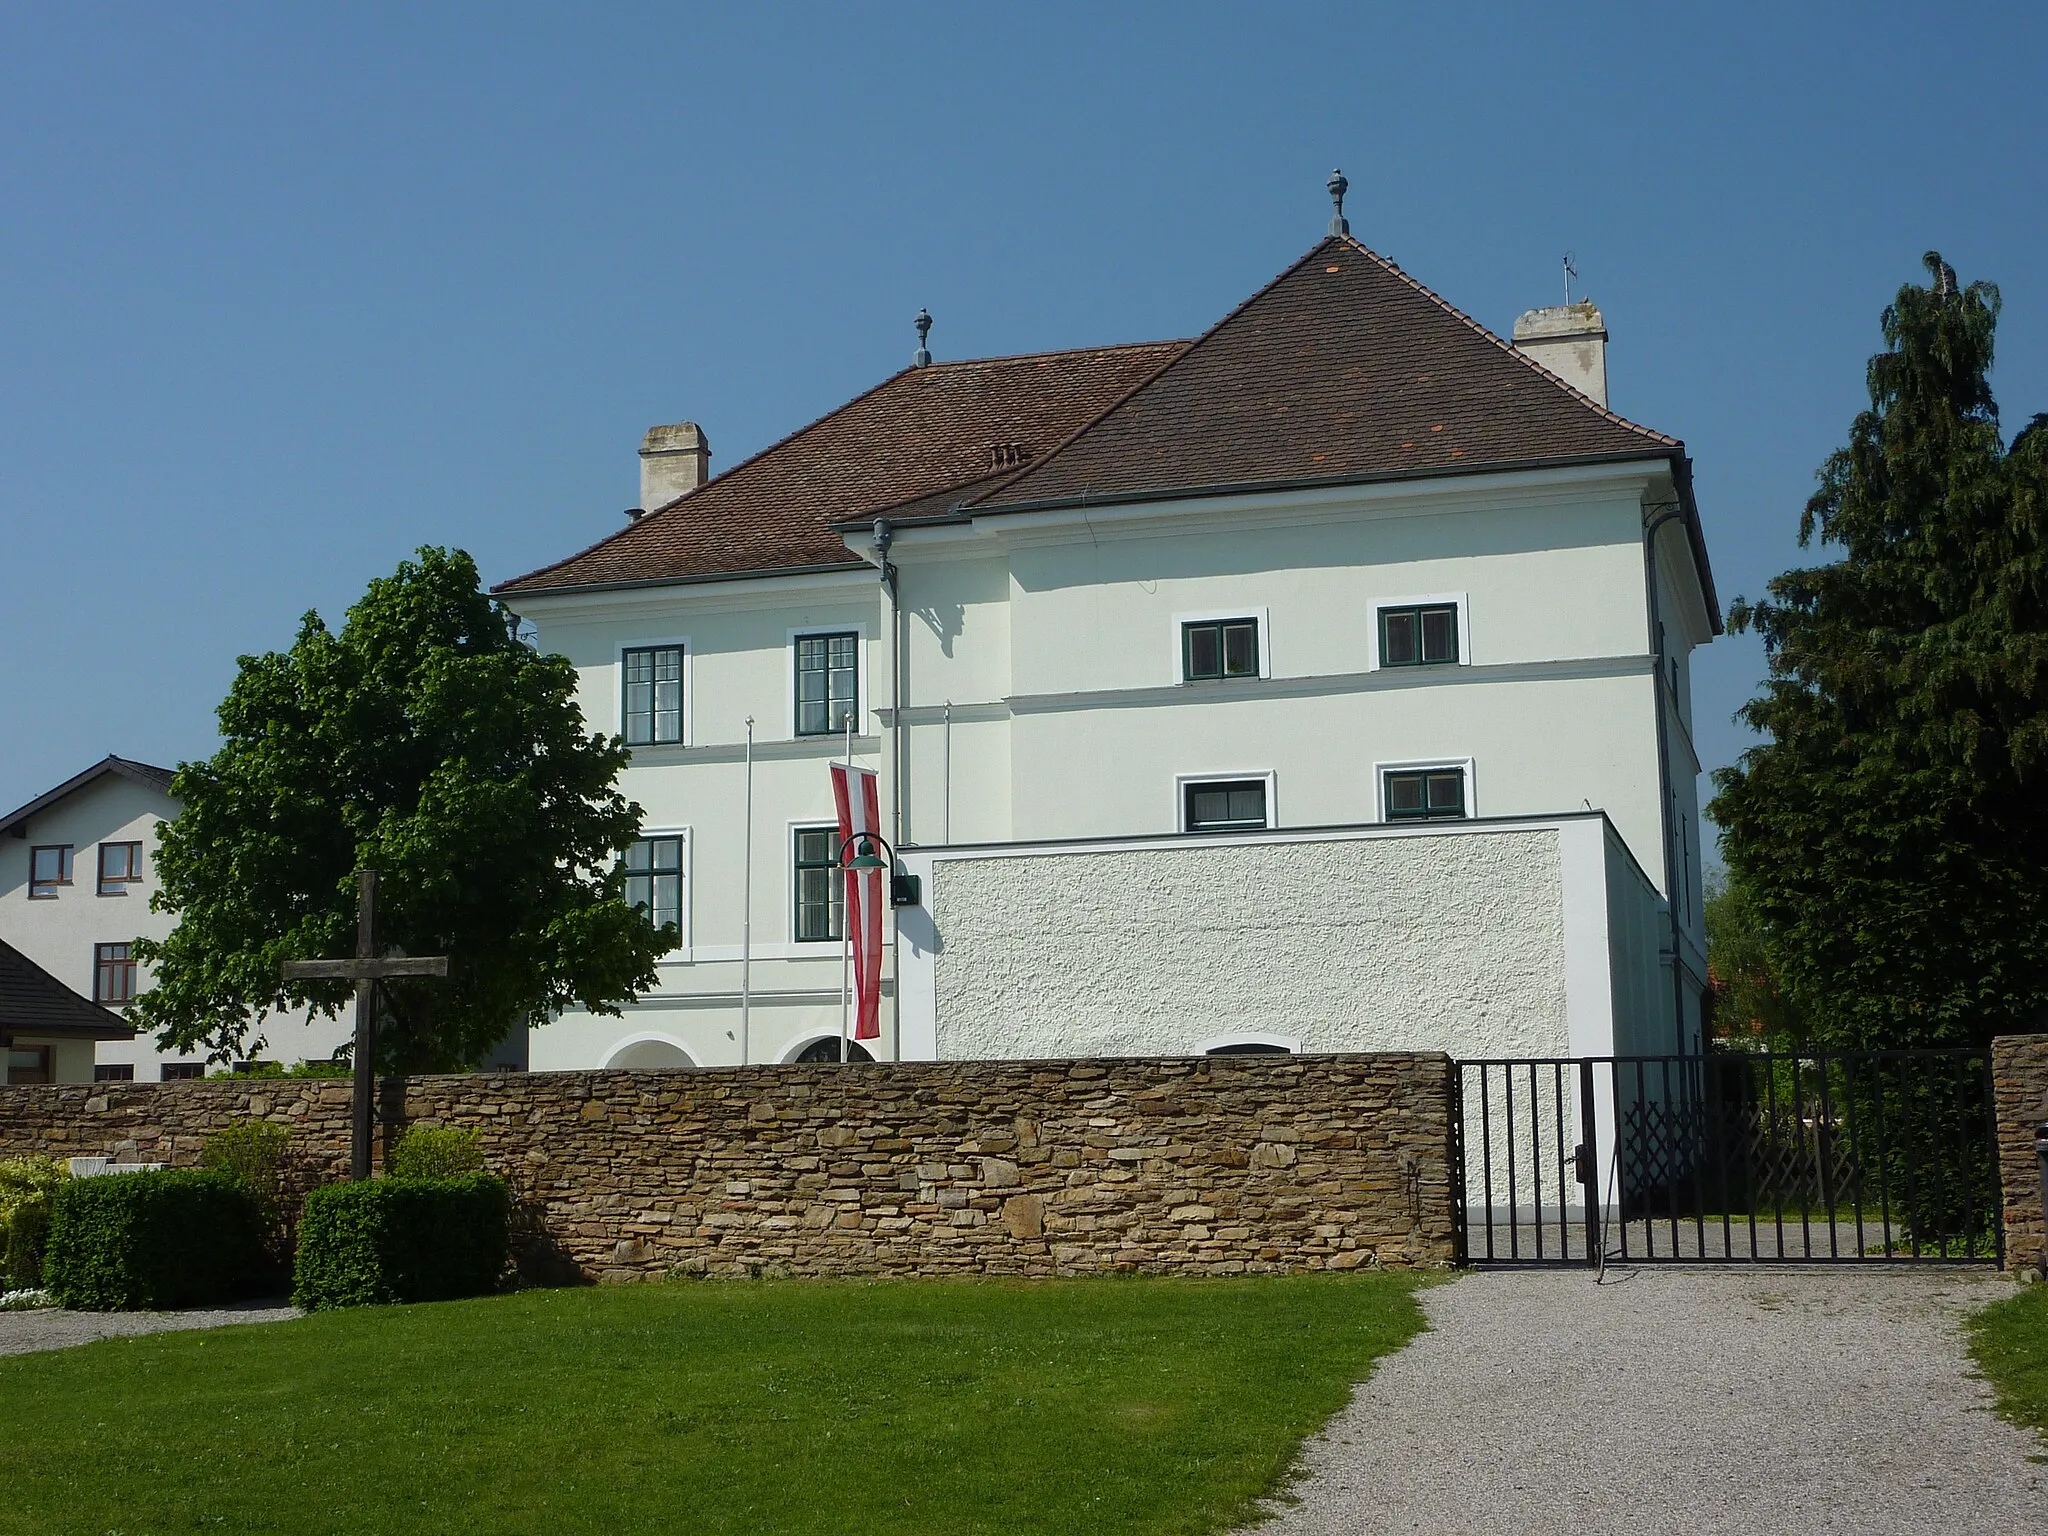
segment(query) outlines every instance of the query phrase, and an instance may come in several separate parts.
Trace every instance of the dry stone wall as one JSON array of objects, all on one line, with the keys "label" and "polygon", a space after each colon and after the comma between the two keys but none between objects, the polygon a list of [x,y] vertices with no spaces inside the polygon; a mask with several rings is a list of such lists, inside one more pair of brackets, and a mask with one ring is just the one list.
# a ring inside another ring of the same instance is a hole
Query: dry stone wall
[{"label": "dry stone wall", "polygon": [[2000,1170],[2004,1207],[2005,1260],[2008,1271],[2048,1272],[2048,1230],[2044,1230],[2043,1185],[2035,1144],[2035,1128],[2048,1122],[2048,1034],[2000,1037],[1992,1045],[1994,1090],[1998,1123]]},{"label": "dry stone wall", "polygon": [[[1447,1264],[1453,1260],[1448,1059],[1435,1053],[871,1064],[421,1077],[384,1086],[386,1121],[474,1127],[490,1166],[511,1178],[521,1207],[521,1263],[535,1279],[626,1280],[676,1274],[1040,1275],[1124,1270],[1213,1274]],[[334,1080],[0,1087],[0,1154],[111,1155],[120,1160],[196,1163],[207,1131],[253,1117],[290,1125],[297,1188],[343,1176],[347,1162],[348,1083]]]}]

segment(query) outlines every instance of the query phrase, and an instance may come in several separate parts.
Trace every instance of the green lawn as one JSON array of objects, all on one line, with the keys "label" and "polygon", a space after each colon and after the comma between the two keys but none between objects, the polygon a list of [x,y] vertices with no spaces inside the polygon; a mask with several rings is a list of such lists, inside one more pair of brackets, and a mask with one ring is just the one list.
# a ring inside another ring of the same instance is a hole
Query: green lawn
[{"label": "green lawn", "polygon": [[532,1292],[489,1300],[320,1314],[302,1321],[116,1341],[0,1361],[0,1533],[238,1532],[759,1533],[1106,1536],[1219,1531],[1240,1520],[1375,1361],[1422,1327],[1410,1277],[1366,1275],[1200,1281],[1117,1279],[1003,1283],[690,1283]]},{"label": "green lawn", "polygon": [[2034,1285],[1983,1310],[1973,1321],[1971,1351],[1979,1367],[1996,1388],[1999,1411],[2006,1417],[2048,1435],[2048,1286]]}]

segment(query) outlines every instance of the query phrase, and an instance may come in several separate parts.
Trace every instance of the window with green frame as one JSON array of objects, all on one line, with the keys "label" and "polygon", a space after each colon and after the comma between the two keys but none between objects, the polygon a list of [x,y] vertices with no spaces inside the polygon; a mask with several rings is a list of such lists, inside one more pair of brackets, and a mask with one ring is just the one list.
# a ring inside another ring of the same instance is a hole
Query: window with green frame
[{"label": "window with green frame", "polygon": [[1183,670],[1184,682],[1259,676],[1258,629],[1256,618],[1245,618],[1195,621],[1183,623]]},{"label": "window with green frame", "polygon": [[1459,767],[1389,770],[1383,773],[1383,800],[1386,820],[1460,819],[1466,816],[1465,772]]},{"label": "window with green frame", "polygon": [[655,927],[675,926],[680,931],[682,920],[682,839],[679,835],[641,839],[630,847],[626,856],[626,893],[628,904],[645,912]]},{"label": "window with green frame", "polygon": [[798,942],[838,941],[843,935],[844,877],[837,860],[839,838],[836,826],[795,828],[793,853],[794,935]]},{"label": "window with green frame", "polygon": [[1267,785],[1264,779],[1194,782],[1184,785],[1184,830],[1188,832],[1258,829],[1268,826]]},{"label": "window with green frame", "polygon": [[679,744],[683,738],[683,649],[679,646],[626,649],[622,654],[624,734],[628,745]]},{"label": "window with green frame", "polygon": [[1456,603],[1381,608],[1378,615],[1381,665],[1385,667],[1453,663],[1459,661],[1458,612]]},{"label": "window with green frame", "polygon": [[796,732],[800,735],[836,734],[846,729],[849,722],[858,718],[858,659],[859,635],[855,632],[797,636],[796,643]]}]

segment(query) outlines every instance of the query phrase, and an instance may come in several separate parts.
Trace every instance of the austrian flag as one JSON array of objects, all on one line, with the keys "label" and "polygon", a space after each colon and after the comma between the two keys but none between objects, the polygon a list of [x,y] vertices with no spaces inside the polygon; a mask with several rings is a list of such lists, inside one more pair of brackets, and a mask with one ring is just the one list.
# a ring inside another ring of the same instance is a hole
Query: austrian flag
[{"label": "austrian flag", "polygon": [[[845,919],[850,940],[855,982],[855,1039],[878,1038],[882,957],[882,923],[885,898],[883,869],[856,872],[845,870]],[[833,763],[831,769],[843,860],[849,863],[863,851],[862,842],[847,839],[879,832],[877,776],[873,770]],[[873,850],[878,856],[882,849],[878,843]]]}]

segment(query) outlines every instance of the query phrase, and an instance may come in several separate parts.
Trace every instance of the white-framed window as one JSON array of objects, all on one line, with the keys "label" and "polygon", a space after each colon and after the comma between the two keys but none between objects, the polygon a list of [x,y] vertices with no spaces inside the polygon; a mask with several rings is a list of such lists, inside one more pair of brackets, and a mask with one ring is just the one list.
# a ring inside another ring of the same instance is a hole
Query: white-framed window
[{"label": "white-framed window", "polygon": [[1473,761],[1469,758],[1377,763],[1374,767],[1376,807],[1380,821],[1390,822],[1466,819],[1475,815]]},{"label": "white-framed window", "polygon": [[838,860],[840,838],[837,823],[791,825],[790,833],[791,938],[797,943],[839,942],[844,934],[845,879]]},{"label": "white-framed window", "polygon": [[1370,670],[1443,667],[1472,664],[1468,598],[1465,593],[1439,593],[1377,598],[1372,603],[1372,620],[1368,634]]},{"label": "white-framed window", "polygon": [[1274,825],[1275,775],[1270,772],[1180,776],[1176,781],[1178,828],[1185,833],[1266,829]]},{"label": "white-framed window", "polygon": [[1172,676],[1181,685],[1271,677],[1269,610],[1263,607],[1241,607],[1174,614],[1171,641],[1173,647]]},{"label": "white-framed window", "polygon": [[626,873],[626,901],[647,914],[649,921],[658,927],[672,925],[677,929],[677,948],[660,958],[669,961],[687,959],[690,945],[690,831],[686,828],[649,828],[627,851],[623,861]]},{"label": "white-framed window", "polygon": [[866,626],[858,621],[827,625],[813,625],[787,630],[786,728],[791,738],[843,736],[850,721],[856,736],[863,734],[865,702],[869,697]]}]

